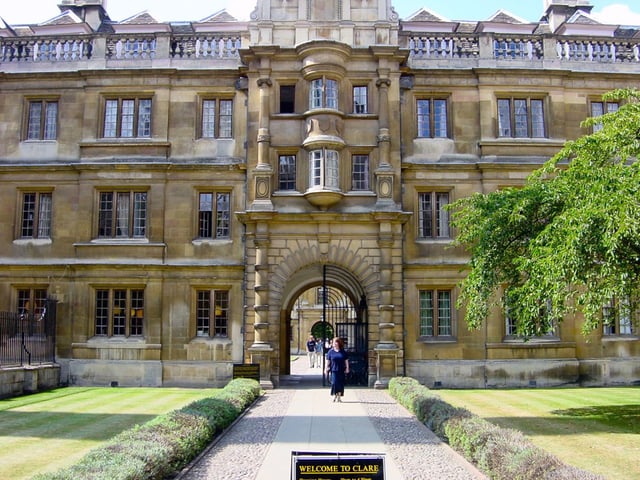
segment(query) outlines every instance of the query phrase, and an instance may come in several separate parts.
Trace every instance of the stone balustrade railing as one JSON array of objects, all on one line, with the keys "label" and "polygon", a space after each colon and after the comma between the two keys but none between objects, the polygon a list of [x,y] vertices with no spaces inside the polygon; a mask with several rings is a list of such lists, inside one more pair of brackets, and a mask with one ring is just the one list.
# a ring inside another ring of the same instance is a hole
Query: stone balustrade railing
[{"label": "stone balustrade railing", "polygon": [[[0,64],[25,63],[68,63],[97,60],[107,61],[118,60],[135,61],[156,59],[181,60],[206,60],[239,59],[239,52],[245,38],[240,34],[154,34],[94,36],[30,37],[0,37]],[[408,48],[411,59],[417,61],[436,60],[440,63],[451,59],[462,60],[492,59],[498,61],[518,61],[531,62],[553,60],[596,64],[611,63],[640,63],[640,39],[552,37],[539,35],[465,34],[421,33],[409,32],[401,36],[401,47]]]},{"label": "stone balustrade railing", "polygon": [[621,63],[640,63],[640,38],[625,39],[605,38],[591,38],[553,37],[538,35],[467,34],[449,34],[409,33],[402,36],[404,43],[403,47],[408,48],[412,60],[434,60],[440,63],[447,59],[492,59],[498,61],[535,61],[558,60],[564,62]]},{"label": "stone balustrade railing", "polygon": [[107,61],[114,60],[138,61],[165,58],[173,60],[200,59],[216,60],[223,59],[239,59],[239,53],[242,43],[241,35],[217,34],[195,34],[189,35],[149,34],[131,35],[56,37],[10,37],[0,38],[0,63],[37,62],[76,62],[102,59]]},{"label": "stone balustrade railing", "polygon": [[49,37],[35,38],[28,38],[20,37],[18,38],[6,38],[0,40],[0,62],[4,63],[9,62],[70,62],[90,59],[92,57],[93,45],[93,39],[86,37],[71,37],[53,38]]},{"label": "stone balustrade railing", "polygon": [[587,62],[603,62],[640,63],[640,39],[619,41],[621,40],[585,39],[567,39],[557,42],[556,47],[557,56],[564,60]]}]

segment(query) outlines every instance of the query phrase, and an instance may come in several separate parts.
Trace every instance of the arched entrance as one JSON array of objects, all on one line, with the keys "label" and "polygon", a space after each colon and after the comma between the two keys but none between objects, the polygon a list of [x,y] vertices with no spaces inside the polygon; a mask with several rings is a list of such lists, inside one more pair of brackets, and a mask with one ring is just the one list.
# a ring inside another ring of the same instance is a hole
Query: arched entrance
[{"label": "arched entrance", "polygon": [[345,347],[350,356],[351,372],[347,380],[350,385],[368,385],[369,371],[369,354],[367,297],[363,288],[353,274],[340,267],[333,265],[322,265],[309,267],[297,273],[289,280],[281,317],[282,321],[280,331],[287,333],[280,338],[279,375],[290,375],[290,360],[292,352],[300,353],[309,334],[324,340],[333,336],[341,336],[345,341]]}]

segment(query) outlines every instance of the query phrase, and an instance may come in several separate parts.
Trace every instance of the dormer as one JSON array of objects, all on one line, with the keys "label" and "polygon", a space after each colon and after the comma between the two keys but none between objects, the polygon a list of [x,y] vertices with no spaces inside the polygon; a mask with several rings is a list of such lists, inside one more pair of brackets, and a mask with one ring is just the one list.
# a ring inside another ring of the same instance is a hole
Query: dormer
[{"label": "dormer", "polygon": [[421,8],[402,22],[402,28],[406,31],[420,31],[434,33],[449,33],[454,32],[459,24],[458,22],[454,22],[426,8]]},{"label": "dormer", "polygon": [[573,15],[560,26],[555,32],[559,35],[594,36],[605,37],[614,37],[617,27],[616,25],[608,25],[602,24],[590,15],[581,11],[576,11]]},{"label": "dormer", "polygon": [[515,34],[532,34],[539,25],[536,23],[530,23],[523,19],[505,10],[500,9],[487,20],[479,22],[476,29],[477,33],[492,33]]}]

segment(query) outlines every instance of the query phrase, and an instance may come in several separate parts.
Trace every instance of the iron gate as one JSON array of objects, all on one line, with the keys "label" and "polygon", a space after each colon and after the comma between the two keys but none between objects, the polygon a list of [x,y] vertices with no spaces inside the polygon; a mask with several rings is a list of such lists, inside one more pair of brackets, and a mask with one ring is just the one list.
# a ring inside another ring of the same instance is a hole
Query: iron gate
[{"label": "iron gate", "polygon": [[367,311],[366,299],[363,294],[359,302],[356,306],[351,298],[344,292],[338,289],[327,285],[327,266],[323,267],[323,288],[322,292],[323,298],[323,321],[328,323],[335,335],[342,338],[345,344],[345,349],[349,355],[350,372],[347,376],[347,385],[368,385],[368,344]]}]

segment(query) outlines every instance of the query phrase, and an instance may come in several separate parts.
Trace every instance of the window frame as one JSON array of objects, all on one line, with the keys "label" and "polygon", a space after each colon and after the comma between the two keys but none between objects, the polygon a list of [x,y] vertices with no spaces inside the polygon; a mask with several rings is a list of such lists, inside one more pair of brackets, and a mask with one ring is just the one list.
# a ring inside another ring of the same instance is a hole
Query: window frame
[{"label": "window frame", "polygon": [[[452,233],[451,216],[444,206],[452,203],[452,191],[445,189],[432,189],[432,190],[417,191],[417,216],[418,220],[416,226],[418,240],[426,240],[430,241],[443,240],[450,241],[453,237]],[[425,210],[425,203],[422,199],[428,195],[430,197],[429,212]],[[447,203],[440,204],[440,196],[446,195]],[[427,219],[429,224],[429,230],[430,234],[427,234]],[[443,221],[447,224],[443,229],[441,224]],[[438,233],[442,230],[445,230],[443,234]]]},{"label": "window frame", "polygon": [[46,310],[46,301],[48,297],[48,287],[44,285],[40,286],[21,286],[16,288],[16,310],[19,314],[28,318],[43,318]]},{"label": "window frame", "polygon": [[[415,103],[416,113],[416,138],[433,139],[451,139],[450,110],[449,96],[433,95],[431,96],[418,96]],[[439,110],[438,105],[444,105],[444,110]],[[444,120],[440,117],[442,112],[444,113]],[[427,111],[425,112],[424,106],[427,106]]]},{"label": "window frame", "polygon": [[[203,188],[196,191],[196,216],[195,223],[196,227],[195,238],[202,241],[227,240],[231,239],[231,213],[232,191],[225,189],[205,189]],[[202,226],[205,221],[204,214],[207,210],[202,209],[204,195],[211,195],[211,206],[210,217],[208,220],[209,227]],[[226,203],[227,207],[226,211],[221,212],[219,208],[220,202],[222,196],[226,197]],[[226,230],[226,233],[220,233]],[[209,234],[206,233],[210,230]]]},{"label": "window frame", "polygon": [[368,85],[357,84],[352,86],[352,113],[355,115],[365,115],[370,113],[369,108],[369,90]]},{"label": "window frame", "polygon": [[615,298],[602,307],[602,334],[603,338],[636,338],[638,335],[638,327],[640,324],[640,306],[637,300],[633,301],[631,297],[627,295],[623,299]]},{"label": "window frame", "polygon": [[[524,341],[524,337],[517,334],[517,318],[509,314],[509,289],[505,288],[503,292],[503,306],[502,310],[504,321],[504,334],[503,341],[507,342],[511,341],[520,342]],[[532,342],[560,342],[560,327],[558,319],[550,318],[549,322],[550,326],[549,330],[543,335],[538,335],[528,338],[527,341]],[[550,317],[551,303],[548,299],[545,307],[541,308],[539,320],[544,320],[544,317]]]},{"label": "window frame", "polygon": [[287,84],[279,85],[279,91],[278,104],[279,108],[278,113],[281,114],[295,114],[296,102],[296,84]]},{"label": "window frame", "polygon": [[[419,288],[418,293],[418,337],[420,341],[437,342],[453,342],[457,341],[457,318],[455,306],[454,289],[450,287],[444,287],[434,286],[432,287]],[[441,325],[442,311],[448,312],[447,324]],[[426,298],[430,298],[430,309],[425,304]],[[441,297],[441,294],[446,294],[447,298]],[[430,318],[426,313],[431,310]],[[447,329],[444,333],[440,333],[442,329]],[[447,305],[440,305],[446,301]]]},{"label": "window frame", "polygon": [[144,287],[129,287],[95,286],[93,298],[94,303],[93,314],[93,336],[97,338],[128,338],[143,339],[145,334],[146,304]]},{"label": "window frame", "polygon": [[[616,101],[606,101],[594,99],[589,101],[589,113],[591,117],[597,117],[606,114],[616,112],[621,106],[620,102]],[[602,123],[598,123],[591,126],[591,133],[595,133],[602,129]],[[602,112],[598,114],[594,112],[594,106],[599,104],[602,108]],[[611,108],[615,106],[613,110]]]},{"label": "window frame", "polygon": [[[231,297],[229,288],[211,288],[197,287],[194,292],[194,324],[195,328],[194,337],[199,338],[211,339],[218,338],[226,339],[230,338],[230,303]],[[211,305],[214,306],[212,310]]]},{"label": "window frame", "polygon": [[[148,139],[152,138],[153,125],[153,95],[147,94],[131,94],[133,95],[109,96],[105,96],[103,102],[103,111],[100,138],[108,140],[117,139]],[[123,133],[123,128],[126,128],[126,133]],[[115,110],[111,107],[115,104]],[[146,112],[144,106],[148,107]]]},{"label": "window frame", "polygon": [[[297,178],[298,172],[298,159],[296,153],[279,153],[277,157],[277,192],[293,192],[298,191],[298,182]],[[290,162],[285,165],[289,167],[287,171],[283,171],[283,160],[287,160]]]},{"label": "window frame", "polygon": [[[59,130],[59,97],[36,97],[32,98],[26,98],[25,114],[22,138],[23,141],[27,141],[36,142],[57,141]],[[41,106],[37,119],[33,118],[34,114],[32,108],[37,105]],[[49,114],[50,108],[55,105],[54,117],[52,122],[50,122]]]},{"label": "window frame", "polygon": [[[371,167],[371,156],[367,153],[353,153],[351,156],[351,191],[356,192],[372,192]],[[357,160],[367,160],[362,164],[366,171],[356,172]]]},{"label": "window frame", "polygon": [[309,80],[309,100],[308,105],[310,110],[327,109],[338,110],[339,106],[339,100],[340,88],[338,80],[326,76],[323,76]]},{"label": "window frame", "polygon": [[[197,135],[199,139],[209,140],[228,139],[232,139],[234,131],[233,125],[234,119],[234,99],[229,96],[221,95],[219,96],[204,96],[200,97],[198,111],[198,122]],[[213,114],[206,114],[209,110],[205,107],[213,102]]]},{"label": "window frame", "polygon": [[[118,188],[112,189],[105,188],[97,190],[96,221],[96,233],[95,238],[99,239],[126,240],[131,240],[148,239],[149,211],[149,194],[148,189],[144,188],[122,189]],[[127,235],[118,234],[118,228],[124,228],[119,216],[125,213],[120,210],[120,201],[128,194],[127,219]],[[110,209],[105,208],[106,199],[103,199],[103,195],[111,194]],[[140,216],[139,213],[138,203],[140,198],[144,199],[143,211],[144,215]],[[107,229],[111,230],[111,234],[107,235],[102,232]],[[140,229],[144,230],[142,234],[136,234]],[[145,197],[137,197],[142,194]],[[110,218],[106,218],[108,214]]]},{"label": "window frame", "polygon": [[[536,140],[549,138],[549,123],[547,117],[547,98],[541,95],[496,95],[496,122],[497,138],[506,139],[523,139]],[[526,134],[522,134],[522,123],[517,120],[523,118],[523,114],[518,112],[516,105],[518,103],[522,107],[522,101],[527,109],[524,115],[525,122]],[[505,110],[500,107],[506,102],[508,102],[508,117],[503,121]],[[540,106],[540,116],[538,118],[532,107],[533,103]],[[542,128],[542,134],[539,134],[539,129],[540,123]],[[508,131],[506,127],[504,123],[508,123]]]},{"label": "window frame", "polygon": [[309,167],[309,190],[323,190],[340,191],[340,156],[339,151],[324,147],[308,151]]},{"label": "window frame", "polygon": [[[45,190],[36,189],[20,190],[20,203],[19,220],[16,238],[23,240],[51,240],[52,236],[53,204],[53,190],[49,189]],[[25,211],[27,203],[26,195],[34,195],[33,206],[33,210]],[[33,219],[30,220],[24,217],[29,213],[33,213]],[[31,235],[26,234],[25,228],[32,231]],[[42,203],[48,198],[48,207]],[[32,223],[26,227],[25,223]]]}]

